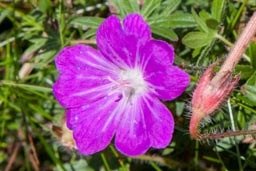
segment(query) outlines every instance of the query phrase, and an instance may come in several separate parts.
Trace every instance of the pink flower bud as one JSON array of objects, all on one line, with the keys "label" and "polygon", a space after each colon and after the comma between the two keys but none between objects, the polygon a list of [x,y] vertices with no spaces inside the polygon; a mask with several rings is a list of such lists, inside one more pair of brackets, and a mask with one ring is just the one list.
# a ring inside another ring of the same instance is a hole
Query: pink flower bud
[{"label": "pink flower bud", "polygon": [[197,128],[201,120],[206,116],[214,112],[229,95],[237,83],[239,79],[239,75],[237,75],[232,79],[231,75],[231,71],[219,72],[214,76],[213,68],[217,65],[212,63],[204,73],[201,78],[198,84],[198,85],[194,91],[192,99],[192,116],[190,122],[190,133],[192,137],[196,138],[200,138],[199,134],[198,136]]}]

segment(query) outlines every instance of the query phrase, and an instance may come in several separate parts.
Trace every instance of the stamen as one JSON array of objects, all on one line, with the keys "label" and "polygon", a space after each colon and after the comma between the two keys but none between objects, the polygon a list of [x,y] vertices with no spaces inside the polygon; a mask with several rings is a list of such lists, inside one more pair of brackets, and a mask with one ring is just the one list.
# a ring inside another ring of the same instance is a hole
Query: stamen
[{"label": "stamen", "polygon": [[112,89],[108,94],[109,95],[111,95],[115,93],[118,93],[122,95],[122,97],[126,97],[130,103],[132,101],[133,97],[146,91],[147,85],[144,79],[142,72],[138,69],[130,69],[121,71],[119,76],[119,80],[115,80],[109,76],[106,78],[114,85]]}]

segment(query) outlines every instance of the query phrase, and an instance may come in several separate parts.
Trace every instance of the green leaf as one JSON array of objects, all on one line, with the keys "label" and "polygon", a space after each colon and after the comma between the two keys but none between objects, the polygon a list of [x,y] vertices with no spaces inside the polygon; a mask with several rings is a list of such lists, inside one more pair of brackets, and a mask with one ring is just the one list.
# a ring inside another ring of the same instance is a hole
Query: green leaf
[{"label": "green leaf", "polygon": [[170,27],[175,28],[182,28],[195,27],[196,25],[195,21],[192,15],[190,14],[183,13],[179,12],[173,14],[168,17],[170,22]]},{"label": "green leaf", "polygon": [[54,50],[50,50],[40,53],[39,54],[35,56],[34,61],[35,59],[35,63],[34,67],[40,69],[38,68],[42,69],[46,66],[45,65],[50,62],[53,61],[53,60],[55,56],[58,52],[58,49]]},{"label": "green leaf", "polygon": [[72,20],[70,24],[80,25],[81,26],[91,28],[96,28],[96,30],[99,26],[104,20],[103,18],[95,17],[79,17],[75,18],[74,20]]},{"label": "green leaf", "polygon": [[252,6],[256,6],[256,1],[254,0],[248,0],[248,3],[247,4]]},{"label": "green leaf", "polygon": [[38,9],[45,13],[49,10],[47,9],[51,9],[51,1],[49,0],[39,0],[38,5],[37,4]]},{"label": "green leaf", "polygon": [[249,65],[237,65],[235,68],[235,73],[233,74],[237,74],[241,73],[240,79],[243,80],[247,79],[252,76],[255,70],[254,68],[253,70],[253,67]]},{"label": "green leaf", "polygon": [[167,26],[173,28],[182,28],[195,27],[196,25],[195,21],[192,15],[190,14],[188,14],[180,12],[177,12],[167,17],[160,23],[158,24],[162,26]]},{"label": "green leaf", "polygon": [[184,110],[185,104],[184,102],[177,102],[175,103],[176,105],[176,116],[181,116]]},{"label": "green leaf", "polygon": [[239,124],[240,128],[244,128],[246,125],[246,120],[244,112],[239,111],[237,115],[237,120]]},{"label": "green leaf", "polygon": [[249,85],[245,85],[244,87],[246,92],[246,95],[245,95],[251,102],[256,103],[256,86]]},{"label": "green leaf", "polygon": [[138,2],[137,0],[127,0],[123,1],[117,0],[109,0],[110,3],[114,4],[114,5],[117,9],[121,17],[124,18],[127,14],[132,13],[140,13]]},{"label": "green leaf", "polygon": [[162,5],[165,7],[161,13],[162,16],[167,16],[177,9],[178,5],[179,6],[181,2],[181,0],[169,0],[165,1]]},{"label": "green leaf", "polygon": [[231,139],[230,137],[226,137],[218,140],[218,142],[216,144],[216,151],[221,152],[222,152],[233,147],[234,141],[237,141],[238,142],[242,140],[243,138],[244,140],[244,136],[236,136],[236,138],[235,136],[233,140],[233,138]]},{"label": "green leaf", "polygon": [[208,32],[209,30],[205,22],[202,18],[198,16],[194,10],[193,8],[192,10],[192,14],[194,18],[196,23],[198,24],[200,30],[204,32]]},{"label": "green leaf", "polygon": [[120,0],[109,0],[110,6],[114,6],[112,7],[117,10],[117,12],[121,17],[125,17],[127,13],[128,12],[122,9],[126,7],[121,6],[123,5],[121,3],[120,5]]},{"label": "green leaf", "polygon": [[193,58],[199,55],[201,51],[201,48],[197,48],[193,50],[192,55]]},{"label": "green leaf", "polygon": [[151,15],[153,11],[159,7],[161,3],[161,0],[145,0],[141,10],[141,15],[145,18],[146,18]]},{"label": "green leaf", "polygon": [[170,155],[174,150],[176,146],[176,143],[174,142],[172,142],[169,147],[165,148],[162,153],[163,156]]},{"label": "green leaf", "polygon": [[212,19],[213,18],[211,14],[208,12],[204,10],[203,10],[199,12],[199,16],[201,19],[202,20],[205,22],[207,19]]},{"label": "green leaf", "polygon": [[246,84],[249,85],[256,86],[256,72],[254,72],[248,80]]},{"label": "green leaf", "polygon": [[244,92],[244,85],[242,88],[243,90],[243,94],[238,94],[235,96],[236,100],[239,100],[243,102],[243,104],[241,103],[239,103],[239,107],[240,106],[246,110],[248,114],[248,112],[256,113],[256,110],[254,109],[255,103],[246,97],[245,94],[247,92]]},{"label": "green leaf", "polygon": [[211,19],[207,19],[206,22],[207,27],[213,30],[216,30],[218,28],[219,24],[219,22],[215,19],[209,18]]},{"label": "green leaf", "polygon": [[39,106],[37,105],[32,104],[28,104],[29,108],[33,110],[41,115],[46,118],[50,120],[53,120],[53,117]]},{"label": "green leaf", "polygon": [[29,54],[38,50],[43,46],[46,44],[47,40],[46,38],[35,38],[30,40],[28,41],[30,41],[32,45],[27,48],[25,52],[25,54]]},{"label": "green leaf", "polygon": [[0,22],[1,24],[3,20],[10,15],[11,15],[11,11],[8,9],[2,9],[0,15]]},{"label": "green leaf", "polygon": [[195,48],[193,49],[199,48],[204,46],[209,45],[214,38],[214,35],[212,34],[201,32],[191,32],[189,33],[183,37],[182,43],[191,48]]},{"label": "green leaf", "polygon": [[255,71],[247,81],[245,85],[244,86],[243,92],[246,98],[247,97],[252,103],[256,104],[256,73]]},{"label": "green leaf", "polygon": [[216,163],[221,163],[221,161],[219,159],[211,157],[212,156],[203,156],[203,158],[209,161]]},{"label": "green leaf", "polygon": [[126,5],[127,5],[127,8],[129,6],[130,7],[129,12],[130,13],[134,13],[135,12],[139,13],[140,12],[139,7],[138,0],[127,0],[122,2]]},{"label": "green leaf", "polygon": [[97,30],[98,29],[95,28],[91,29],[85,32],[82,36],[83,39],[87,39],[92,37],[96,35]]},{"label": "green leaf", "polygon": [[255,56],[256,52],[256,43],[252,43],[254,42],[250,43],[249,48],[247,50],[248,54],[250,57],[251,61],[251,65],[255,68],[256,68],[256,60]]},{"label": "green leaf", "polygon": [[[8,154],[2,150],[1,152],[0,150],[0,163],[4,163],[2,162],[4,161],[8,158]],[[1,142],[1,144],[3,144],[6,142]],[[3,146],[1,145],[0,147],[3,149]]]},{"label": "green leaf", "polygon": [[212,4],[211,13],[215,20],[216,19],[219,23],[221,20],[223,10],[225,7],[226,0],[214,0]]},{"label": "green leaf", "polygon": [[156,25],[150,25],[150,27],[153,33],[162,37],[173,41],[177,41],[178,39],[178,37],[174,31],[168,28],[160,27]]},{"label": "green leaf", "polygon": [[[86,161],[87,160],[82,159],[75,161],[66,163],[63,165],[66,170],[69,171],[73,171],[71,170],[78,171],[94,171],[94,169],[88,166],[88,165]],[[55,171],[59,171],[59,169],[60,168],[56,167],[52,169]]]}]

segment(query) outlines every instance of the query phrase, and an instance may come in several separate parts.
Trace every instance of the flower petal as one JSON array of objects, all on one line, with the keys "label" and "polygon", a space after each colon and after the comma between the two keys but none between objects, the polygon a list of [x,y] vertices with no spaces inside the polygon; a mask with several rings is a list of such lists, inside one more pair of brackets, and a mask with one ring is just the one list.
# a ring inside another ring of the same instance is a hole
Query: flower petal
[{"label": "flower petal", "polygon": [[124,44],[126,40],[125,39],[121,24],[119,19],[115,16],[110,16],[101,24],[97,31],[96,36],[97,45],[102,54],[111,62],[115,64],[121,68],[125,66],[126,67],[127,67],[127,63],[126,62],[123,58],[125,55],[123,51],[122,52],[122,47],[125,47]]},{"label": "flower petal", "polygon": [[136,101],[132,104],[127,104],[121,123],[119,123],[119,128],[118,126],[117,131],[115,139],[115,145],[118,150],[124,154],[128,155],[129,156],[136,156],[142,154],[146,152],[150,146],[150,139],[149,139],[146,125],[145,120],[145,116],[144,112],[141,107],[142,102],[138,99],[136,99]]},{"label": "flower petal", "polygon": [[116,116],[114,112],[116,107],[119,104],[115,100],[113,96],[109,96],[94,103],[89,104],[85,104],[84,106],[78,108],[74,108],[68,109],[67,114],[67,126],[73,130],[73,135],[76,142],[77,147],[80,153],[88,155],[98,152],[106,148],[113,138],[116,127],[114,120]]},{"label": "flower petal", "polygon": [[148,75],[152,74],[150,73],[157,72],[158,70],[162,70],[169,66],[173,64],[174,60],[174,51],[173,47],[169,44],[163,41],[157,40],[152,40],[148,42],[147,43],[140,51],[140,61],[139,61],[142,68],[146,73],[144,74]]},{"label": "flower petal", "polygon": [[143,19],[139,14],[130,14],[125,17],[124,22],[123,20],[125,33],[127,35],[133,35],[137,38],[144,42],[144,43],[150,40],[151,38],[151,31],[149,26]]},{"label": "flower petal", "polygon": [[[63,49],[57,56],[55,59],[55,63],[57,68],[61,73],[66,72],[74,72],[74,74],[84,72],[89,72],[94,73],[96,68],[99,71],[96,74],[101,71],[113,73],[113,69],[117,69],[117,67],[106,60],[102,54],[93,48],[82,44],[78,44],[74,46],[68,46]],[[93,69],[93,71],[90,70]]]},{"label": "flower petal", "polygon": [[67,47],[62,50],[55,60],[57,68],[60,72],[58,79],[53,87],[53,92],[56,98],[62,106],[66,107],[72,107],[79,106],[85,103],[95,101],[96,99],[104,97],[107,93],[112,88],[112,84],[109,79],[110,77],[114,79],[115,75],[113,67],[112,65],[107,63],[102,55],[94,49],[88,46],[82,45],[78,45],[71,47]]},{"label": "flower petal", "polygon": [[142,70],[144,71],[145,79],[148,83],[151,90],[156,94],[158,98],[165,100],[172,100],[181,95],[188,85],[190,80],[189,75],[185,72],[177,67],[173,66],[174,56],[174,51],[172,46],[162,41],[153,40],[148,42],[145,47],[141,51],[141,60],[140,62],[142,66]]},{"label": "flower petal", "polygon": [[188,74],[179,68],[175,66],[170,66],[168,69],[167,67],[165,71],[160,71],[154,74],[152,74],[152,76],[148,78],[148,80],[151,84],[151,88],[156,92],[157,97],[163,100],[172,100],[176,98],[182,94],[185,90],[189,84],[190,80],[190,78]]},{"label": "flower petal", "polygon": [[163,103],[162,103],[157,99],[152,96],[148,96],[143,98],[143,103],[142,107],[145,114],[145,120],[147,127],[147,131],[151,142],[151,146],[157,148],[164,148],[170,143],[174,129],[174,120],[171,113]]},{"label": "flower petal", "polygon": [[147,96],[139,97],[132,105],[130,104],[126,106],[125,112],[122,116],[122,122],[118,124],[121,125],[117,129],[115,140],[115,144],[117,149],[121,152],[127,155],[131,156],[135,156],[140,155],[144,153],[151,147],[159,148],[163,148],[167,146],[171,140],[174,129],[174,122],[173,118],[171,114],[165,105],[160,102],[155,96],[145,95]]},{"label": "flower petal", "polygon": [[126,17],[124,21],[124,28],[122,28],[120,21],[116,16],[110,16],[102,23],[97,32],[96,38],[98,47],[104,56],[110,61],[118,66],[122,69],[133,68],[136,64],[138,60],[138,51],[143,44],[151,38],[151,35],[149,27],[138,14],[131,14]]}]

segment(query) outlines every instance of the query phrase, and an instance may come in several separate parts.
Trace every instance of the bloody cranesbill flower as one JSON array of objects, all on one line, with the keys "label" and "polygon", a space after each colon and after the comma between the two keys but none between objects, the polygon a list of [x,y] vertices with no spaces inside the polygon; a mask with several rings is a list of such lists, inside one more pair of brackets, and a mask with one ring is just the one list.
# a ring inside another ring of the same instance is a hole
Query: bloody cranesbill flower
[{"label": "bloody cranesbill flower", "polygon": [[67,109],[67,126],[73,131],[73,135],[79,152],[86,155],[93,154],[106,148],[115,135],[115,145],[118,150],[124,154],[131,156],[135,156],[145,153],[150,147],[159,148],[163,148],[167,146],[171,140],[174,129],[174,123],[172,115],[165,105],[158,100],[171,100],[181,95],[190,82],[189,75],[176,66],[173,66],[174,58],[174,51],[173,47],[164,41],[156,40],[152,40],[150,28],[140,15],[136,14],[129,14],[124,20],[122,25],[116,16],[109,16],[100,26],[96,35],[98,50],[86,45],[78,45],[66,47],[59,53],[55,61],[57,69],[60,73],[57,81],[52,88],[55,96],[61,105]]}]

